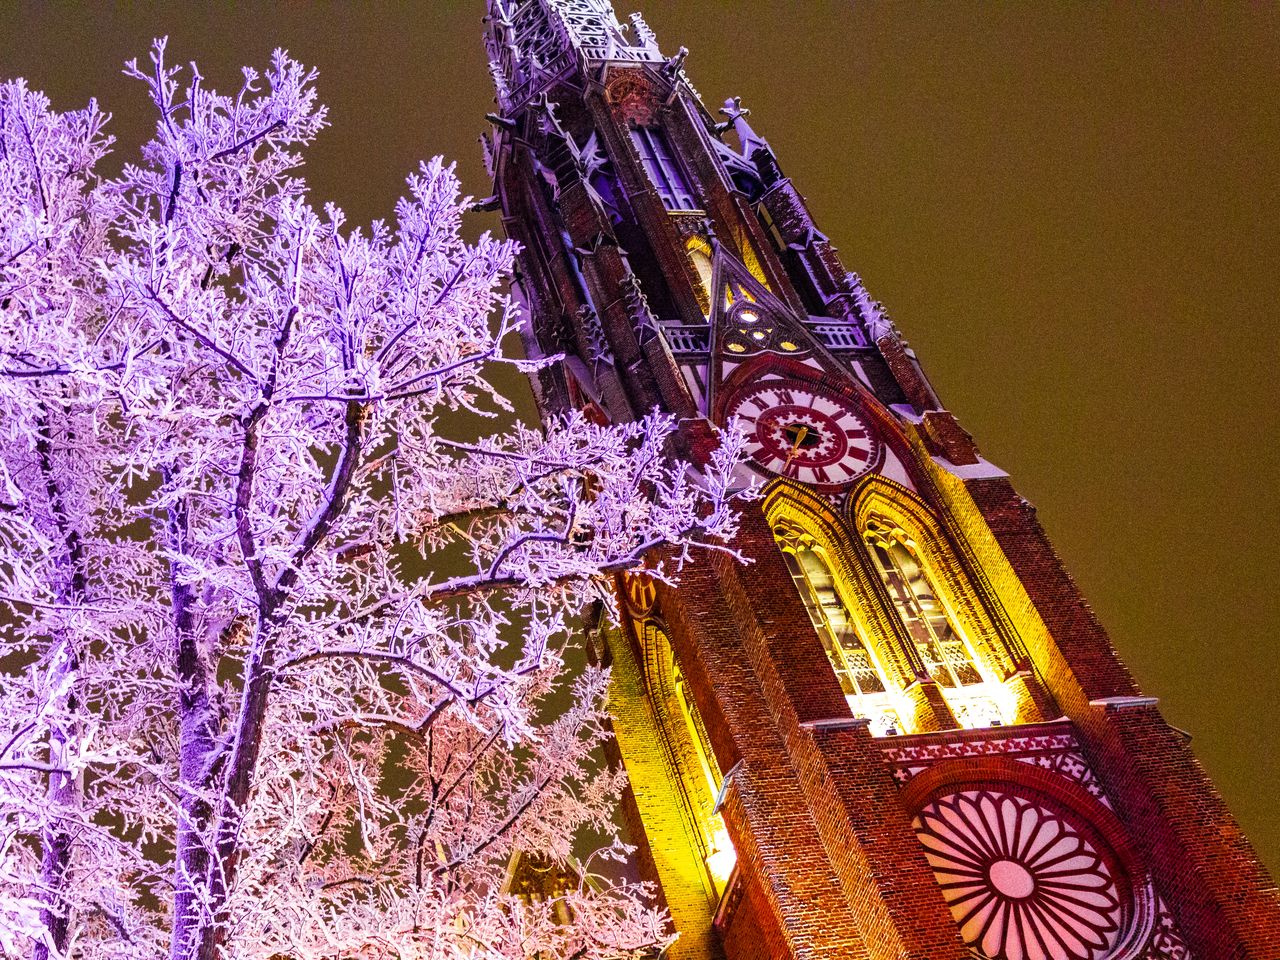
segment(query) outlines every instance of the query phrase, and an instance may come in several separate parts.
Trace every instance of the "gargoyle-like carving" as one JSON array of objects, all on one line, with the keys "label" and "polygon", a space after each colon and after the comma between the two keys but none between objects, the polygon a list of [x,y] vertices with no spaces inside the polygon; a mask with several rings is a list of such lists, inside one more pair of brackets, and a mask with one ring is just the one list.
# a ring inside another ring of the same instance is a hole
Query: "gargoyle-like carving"
[{"label": "gargoyle-like carving", "polygon": [[869,337],[874,343],[886,337],[898,338],[898,332],[881,303],[873,299],[870,295],[858,274],[851,272],[847,275],[853,290],[855,302],[861,315]]},{"label": "gargoyle-like carving", "polygon": [[590,360],[595,370],[602,364],[614,364],[615,360],[598,314],[590,305],[582,305],[577,312],[577,319],[585,338]]}]

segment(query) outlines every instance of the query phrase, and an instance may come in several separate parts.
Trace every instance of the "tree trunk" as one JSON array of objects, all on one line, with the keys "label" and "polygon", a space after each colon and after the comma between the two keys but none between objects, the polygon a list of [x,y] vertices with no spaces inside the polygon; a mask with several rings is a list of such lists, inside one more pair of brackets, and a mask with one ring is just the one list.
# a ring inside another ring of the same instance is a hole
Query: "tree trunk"
[{"label": "tree trunk", "polygon": [[[53,442],[46,410],[37,437],[36,450],[52,520],[61,536],[64,552],[58,562],[57,593],[60,602],[69,607],[83,601],[87,586],[82,538],[68,519],[53,460]],[[71,858],[73,837],[52,818],[45,826],[42,837],[41,882],[49,898],[41,911],[41,921],[49,932],[49,941],[34,945],[33,960],[48,960],[51,950],[60,955],[65,948],[71,921],[70,909],[62,894]],[[68,747],[75,735],[73,717],[77,699],[73,680],[65,695],[65,723],[54,722],[50,736],[48,764],[56,769],[65,765]],[[74,637],[65,629],[59,629],[60,643],[52,652],[52,685],[55,689],[78,672],[79,660]],[[50,811],[76,806],[82,784],[68,773],[50,772],[47,790]]]},{"label": "tree trunk", "polygon": [[[236,725],[221,804],[217,812],[216,875],[211,874],[212,899],[218,910],[222,909],[235,881],[240,855],[238,839],[241,818],[250,793],[262,742],[264,726],[274,675],[274,653],[276,625],[273,615],[274,604],[265,603],[245,669],[244,692]],[[220,922],[204,929],[194,960],[214,960],[218,948],[223,942],[224,928]]]},{"label": "tree trunk", "polygon": [[204,928],[208,926],[201,914],[202,890],[208,883],[210,861],[207,832],[213,815],[209,796],[218,722],[210,691],[210,672],[197,640],[194,624],[194,597],[190,586],[180,584],[177,558],[185,552],[187,527],[186,506],[179,504],[168,511],[166,534],[173,559],[170,565],[172,616],[177,677],[180,685],[179,714],[179,771],[180,795],[175,855],[173,926],[170,947],[170,960],[191,960]]},{"label": "tree trunk", "polygon": [[[48,901],[41,911],[41,921],[49,932],[49,943],[36,943],[33,952],[33,960],[49,960],[51,944],[55,953],[60,955],[65,948],[71,919],[68,905],[62,899],[66,873],[69,866],[73,838],[52,819],[46,824],[42,837],[41,882],[44,890],[48,891]],[[68,773],[50,772],[47,792],[50,810],[56,811],[77,805],[79,782]],[[58,724],[51,733],[48,760],[51,767],[58,768],[65,765],[68,747],[74,732]],[[56,661],[52,668],[54,686],[58,686],[78,668],[69,640],[65,644],[54,653]],[[70,707],[74,705],[74,693],[66,695]]]}]

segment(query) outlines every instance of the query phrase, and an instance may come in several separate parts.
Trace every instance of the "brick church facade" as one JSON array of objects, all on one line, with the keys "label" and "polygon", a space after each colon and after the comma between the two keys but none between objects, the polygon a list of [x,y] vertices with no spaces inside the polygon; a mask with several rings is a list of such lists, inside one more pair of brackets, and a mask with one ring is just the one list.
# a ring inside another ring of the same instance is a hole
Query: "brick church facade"
[{"label": "brick church facade", "polygon": [[937,960],[1275,960],[1280,957],[1280,897],[1186,741],[1139,688],[1056,555],[1032,508],[944,408],[907,343],[824,236],[780,161],[735,100],[710,113],[683,72],[683,51],[667,57],[639,14],[620,24],[607,0],[490,0],[487,31],[498,104],[486,149],[506,230],[523,246],[517,289],[532,317],[526,346],[533,356],[564,355],[539,375],[535,390],[544,413],[577,407],[602,421],[629,421],[658,406],[682,421],[678,455],[696,469],[717,443],[715,429],[736,419],[750,435],[744,479],[757,478],[764,495],[748,507],[739,544],[750,565],[717,554],[698,558],[673,588],[635,575],[618,580],[622,623],[603,618],[592,635],[594,653],[613,667],[611,703],[618,758],[630,775],[627,815],[646,878],[655,881],[680,937],[671,958]]}]

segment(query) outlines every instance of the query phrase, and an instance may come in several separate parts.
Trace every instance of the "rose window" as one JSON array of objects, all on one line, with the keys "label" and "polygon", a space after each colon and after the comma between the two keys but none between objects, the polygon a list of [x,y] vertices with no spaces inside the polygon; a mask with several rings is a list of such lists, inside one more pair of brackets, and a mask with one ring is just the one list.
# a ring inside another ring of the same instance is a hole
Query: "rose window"
[{"label": "rose window", "polygon": [[969,790],[935,800],[923,809],[913,824],[962,935],[976,957],[985,960],[1106,960],[1122,938],[1127,912],[1114,865],[1085,835],[1088,831],[1045,803],[998,790]]}]

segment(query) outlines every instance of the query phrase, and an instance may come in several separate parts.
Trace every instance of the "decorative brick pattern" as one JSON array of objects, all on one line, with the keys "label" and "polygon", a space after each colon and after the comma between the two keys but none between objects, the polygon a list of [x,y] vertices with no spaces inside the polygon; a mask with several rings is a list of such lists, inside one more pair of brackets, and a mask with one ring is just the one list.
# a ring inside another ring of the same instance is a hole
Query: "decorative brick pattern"
[{"label": "decorative brick pattern", "polygon": [[1084,756],[1074,730],[1068,721],[1006,728],[991,728],[899,737],[878,741],[882,754],[891,766],[894,780],[902,786],[922,771],[943,760],[996,756],[1008,758],[1053,772],[1078,783],[1102,803],[1110,807],[1110,802]]},{"label": "decorative brick pattern", "polygon": [[1173,916],[1163,901],[1159,900],[1157,904],[1155,927],[1152,933],[1151,940],[1140,960],[1194,960],[1192,953],[1184,938],[1178,930]]}]

